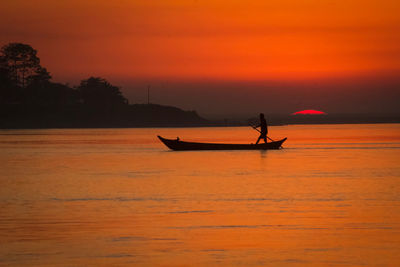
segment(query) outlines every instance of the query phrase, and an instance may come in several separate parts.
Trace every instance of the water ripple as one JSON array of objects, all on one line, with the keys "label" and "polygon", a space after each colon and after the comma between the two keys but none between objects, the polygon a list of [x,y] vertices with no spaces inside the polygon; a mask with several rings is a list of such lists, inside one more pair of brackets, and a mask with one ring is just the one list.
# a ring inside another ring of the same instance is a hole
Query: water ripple
[{"label": "water ripple", "polygon": [[180,214],[195,213],[207,213],[216,212],[213,210],[194,210],[190,211],[178,211],[168,212],[166,213],[173,214]]},{"label": "water ripple", "polygon": [[158,202],[165,201],[175,201],[175,199],[155,198],[129,198],[117,197],[115,198],[67,198],[63,199],[59,198],[51,198],[49,199],[53,201],[72,202],[91,201],[118,201],[122,202],[129,201],[154,201]]}]

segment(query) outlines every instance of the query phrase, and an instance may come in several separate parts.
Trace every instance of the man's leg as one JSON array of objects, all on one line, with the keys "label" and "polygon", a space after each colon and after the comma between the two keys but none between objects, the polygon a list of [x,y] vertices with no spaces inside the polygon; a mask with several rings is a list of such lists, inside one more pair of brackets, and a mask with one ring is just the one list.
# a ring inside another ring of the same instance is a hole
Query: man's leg
[{"label": "man's leg", "polygon": [[259,136],[256,142],[256,144],[258,144],[261,138],[261,136]]}]

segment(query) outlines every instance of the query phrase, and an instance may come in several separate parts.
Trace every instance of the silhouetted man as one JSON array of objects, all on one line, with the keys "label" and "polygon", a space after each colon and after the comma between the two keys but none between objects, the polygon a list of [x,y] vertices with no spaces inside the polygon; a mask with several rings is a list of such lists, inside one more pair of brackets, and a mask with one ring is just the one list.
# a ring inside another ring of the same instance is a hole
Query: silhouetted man
[{"label": "silhouetted man", "polygon": [[267,123],[266,121],[263,113],[260,113],[260,124],[255,127],[255,128],[260,127],[261,131],[260,130],[260,135],[257,140],[256,144],[258,144],[261,138],[262,139],[263,139],[266,144],[267,142],[267,134],[268,132]]}]

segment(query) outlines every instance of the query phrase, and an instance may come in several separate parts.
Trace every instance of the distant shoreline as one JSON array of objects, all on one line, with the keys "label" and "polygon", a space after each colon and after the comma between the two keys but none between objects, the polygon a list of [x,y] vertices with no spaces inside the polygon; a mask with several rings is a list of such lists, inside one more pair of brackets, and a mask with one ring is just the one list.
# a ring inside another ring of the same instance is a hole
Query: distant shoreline
[{"label": "distant shoreline", "polygon": [[[97,128],[165,128],[196,127],[216,127],[245,126],[258,124],[259,120],[256,116],[245,119],[231,118],[219,119],[207,119],[201,116],[195,111],[186,111],[176,107],[153,104],[126,104],[115,110],[107,113],[100,109],[92,109],[80,104],[68,106],[60,109],[55,106],[37,106],[18,104],[4,105],[0,107],[0,129],[74,129]],[[269,126],[295,125],[306,124],[312,125],[333,124],[367,124],[400,123],[400,114],[343,114],[309,115],[271,114],[266,113],[267,122]]]}]

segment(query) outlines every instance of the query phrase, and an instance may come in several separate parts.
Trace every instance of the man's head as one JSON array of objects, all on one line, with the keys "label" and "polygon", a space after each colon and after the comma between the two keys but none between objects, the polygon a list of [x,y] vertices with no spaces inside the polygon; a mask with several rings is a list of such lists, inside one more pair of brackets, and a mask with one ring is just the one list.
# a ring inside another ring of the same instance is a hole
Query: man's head
[{"label": "man's head", "polygon": [[264,118],[264,114],[262,113],[260,113],[260,119],[263,119]]}]

